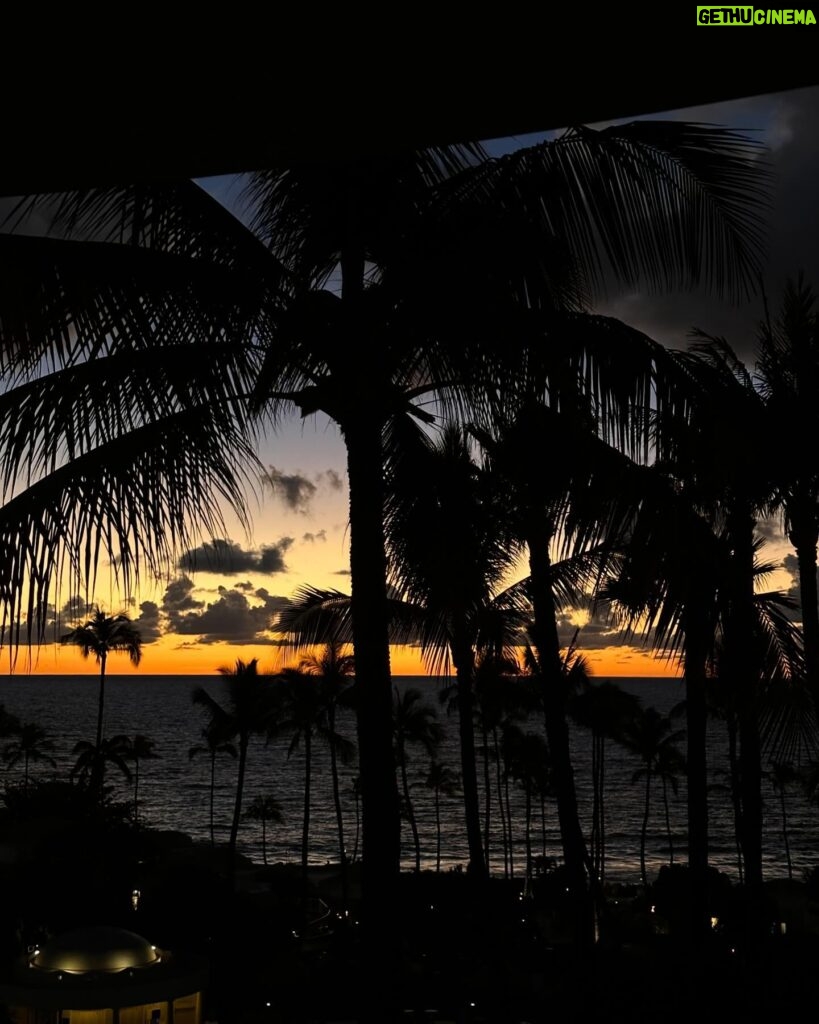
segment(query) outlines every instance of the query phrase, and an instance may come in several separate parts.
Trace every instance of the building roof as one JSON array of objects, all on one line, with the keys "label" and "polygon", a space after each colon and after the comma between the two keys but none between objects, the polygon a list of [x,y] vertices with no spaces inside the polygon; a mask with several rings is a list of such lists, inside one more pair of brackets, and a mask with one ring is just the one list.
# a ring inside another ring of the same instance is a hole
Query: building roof
[{"label": "building roof", "polygon": [[131,968],[142,968],[159,962],[161,958],[155,947],[140,936],[125,929],[110,927],[89,927],[64,933],[52,939],[30,959],[31,965],[42,970],[63,971],[74,974],[95,971],[115,972]]}]

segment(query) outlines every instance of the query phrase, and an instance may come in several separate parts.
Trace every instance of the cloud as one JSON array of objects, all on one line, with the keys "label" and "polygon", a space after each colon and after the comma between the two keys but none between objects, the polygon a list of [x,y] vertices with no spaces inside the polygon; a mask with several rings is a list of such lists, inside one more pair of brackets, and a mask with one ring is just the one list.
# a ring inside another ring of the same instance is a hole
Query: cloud
[{"label": "cloud", "polygon": [[332,573],[333,575],[350,576],[351,574],[351,570],[347,568],[342,568],[344,569],[337,570]]},{"label": "cloud", "polygon": [[340,491],[344,488],[344,478],[337,472],[331,468],[329,468],[323,472],[319,474],[317,479],[322,480],[326,480],[331,490]]},{"label": "cloud", "polygon": [[155,602],[145,601],[140,604],[140,614],[134,621],[134,625],[138,630],[143,644],[148,644],[157,641],[162,633],[159,607]]},{"label": "cloud", "polygon": [[162,609],[172,622],[180,613],[204,607],[204,602],[195,599],[192,595],[194,584],[186,575],[169,582],[162,600]]},{"label": "cloud", "polygon": [[304,542],[312,543],[316,541],[326,541],[326,530],[323,529],[315,533],[309,532],[304,533],[301,540]]},{"label": "cloud", "polygon": [[317,485],[305,476],[298,472],[287,474],[271,465],[262,477],[262,483],[270,488],[274,495],[280,499],[289,510],[306,515],[310,504],[317,491]]},{"label": "cloud", "polygon": [[84,620],[88,615],[92,607],[85,599],[78,595],[73,595],[62,606],[59,613],[59,617],[64,620]]},{"label": "cloud", "polygon": [[168,632],[184,636],[197,636],[200,643],[207,644],[222,642],[233,644],[257,644],[280,645],[281,640],[268,633],[274,617],[280,610],[290,604],[290,600],[284,596],[271,595],[264,587],[253,590],[253,598],[262,603],[251,603],[245,593],[247,584],[239,584],[232,587],[219,586],[217,599],[211,602],[194,602],[195,606],[183,611],[179,610],[181,604],[190,602],[191,580],[184,580],[186,587],[176,587],[176,593],[185,597],[170,608],[163,601],[163,607],[168,615]]},{"label": "cloud", "polygon": [[259,549],[245,549],[232,540],[218,540],[211,542],[205,542],[197,548],[189,550],[183,553],[176,567],[184,572],[202,571],[215,574],[236,575],[254,571],[269,574],[287,571],[284,555],[294,542],[293,537],[282,537],[275,544],[264,545]]}]

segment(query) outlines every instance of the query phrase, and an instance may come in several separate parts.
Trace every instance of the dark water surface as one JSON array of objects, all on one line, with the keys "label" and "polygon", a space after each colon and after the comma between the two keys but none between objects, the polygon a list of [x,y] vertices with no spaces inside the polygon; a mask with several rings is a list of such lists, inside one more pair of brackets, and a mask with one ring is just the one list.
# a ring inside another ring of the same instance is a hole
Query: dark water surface
[{"label": "dark water surface", "polygon": [[[162,759],[140,762],[140,815],[152,827],[183,830],[198,840],[209,840],[209,756],[189,759],[189,748],[201,743],[202,709],[191,704],[191,691],[202,684],[220,702],[227,691],[223,679],[211,676],[110,676],[106,685],[106,735],[143,733],[153,739]],[[0,678],[0,701],[10,712],[44,727],[56,742],[56,773],[45,763],[31,767],[33,777],[66,776],[73,763],[71,752],[76,741],[94,739],[99,681],[94,677],[42,676]],[[283,807],[285,822],[268,827],[268,860],[296,860],[300,857],[304,771],[301,749],[287,757],[289,736],[267,746],[261,738],[251,739],[244,805],[259,794],[274,796]],[[639,836],[644,809],[645,784],[631,781],[641,762],[614,744],[606,745],[607,878],[636,881],[639,874]],[[736,876],[736,850],[727,784],[724,730],[713,722],[710,735],[711,861],[718,868]],[[328,753],[318,743],[315,748],[310,853],[314,864],[338,859]],[[790,841],[795,877],[818,862],[819,809],[809,806],[796,789],[787,796]],[[424,866],[434,867],[436,835],[432,792],[422,786],[428,763],[424,752],[412,750],[410,770]],[[786,874],[779,796],[765,781],[764,868],[768,877]],[[466,865],[467,853],[462,807],[457,799],[442,798],[443,866]],[[643,704],[667,712],[684,697],[681,681],[662,679],[616,679],[621,688],[640,697]],[[446,734],[438,759],[458,770],[457,724],[438,704],[439,685],[432,679],[406,677],[395,680],[400,688],[417,687],[437,710]],[[235,793],[236,762],[222,756],[217,762],[215,808],[217,842],[227,840]],[[572,736],[576,778],[586,830],[591,826],[590,734],[576,729]],[[650,875],[669,859],[659,782],[653,792],[646,853]],[[677,796],[670,792],[672,833],[676,858],[686,857],[685,784],[681,778]],[[355,806],[351,785],[357,768],[342,767],[347,854],[354,852]],[[513,788],[516,869],[524,864],[524,793]],[[240,850],[261,862],[261,823],[244,821],[240,834]],[[560,857],[559,831],[554,803],[546,802],[545,854]],[[490,852],[493,871],[503,871],[500,822],[493,792],[493,824]],[[533,823],[533,851],[540,854],[544,836],[538,804]],[[351,713],[339,712],[339,730],[354,740],[356,731]],[[404,862],[408,868],[414,859],[409,828],[404,829]],[[22,778],[22,766],[4,772],[6,781]],[[522,728],[542,732],[540,719],[534,719]],[[116,782],[121,798],[128,798],[128,785]]]}]

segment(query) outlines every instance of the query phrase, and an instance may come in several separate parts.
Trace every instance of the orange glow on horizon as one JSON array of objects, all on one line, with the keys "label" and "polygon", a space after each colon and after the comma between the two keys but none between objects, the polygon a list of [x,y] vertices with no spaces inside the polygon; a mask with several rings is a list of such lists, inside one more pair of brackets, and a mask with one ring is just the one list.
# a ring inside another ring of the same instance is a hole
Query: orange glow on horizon
[{"label": "orange glow on horizon", "polygon": [[[125,654],[111,653],[107,661],[107,675],[215,675],[220,666],[232,666],[238,658],[245,662],[257,657],[261,672],[275,672],[288,665],[296,665],[302,655],[287,646],[261,645],[238,646],[222,642],[210,644],[189,643],[178,638],[163,637],[157,642],[144,645],[141,663],[138,667],[133,666]],[[678,678],[681,674],[677,665],[642,649],[624,646],[611,647],[581,651],[594,677],[657,677]],[[26,649],[19,650],[15,666],[10,665],[9,651],[5,651],[9,675],[98,675],[99,667],[94,657],[83,659],[78,649],[56,645],[45,646],[33,648],[31,662]],[[392,646],[391,651],[391,668],[394,676],[428,676],[419,648]]]}]

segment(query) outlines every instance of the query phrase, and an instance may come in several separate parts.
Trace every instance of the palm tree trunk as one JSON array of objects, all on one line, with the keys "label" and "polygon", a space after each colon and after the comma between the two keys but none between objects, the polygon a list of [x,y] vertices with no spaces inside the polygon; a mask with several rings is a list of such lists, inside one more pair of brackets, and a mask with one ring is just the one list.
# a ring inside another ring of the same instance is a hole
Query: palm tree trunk
[{"label": "palm tree trunk", "polygon": [[598,759],[599,767],[599,862],[596,872],[601,888],[605,882],[606,850],[605,792],[605,736],[601,734],[599,740],[599,755]]},{"label": "palm tree trunk", "polygon": [[266,849],[266,819],[263,813],[262,815],[262,841],[263,863],[264,866],[267,866]]},{"label": "palm tree trunk", "polygon": [[[819,534],[812,522],[791,529],[789,537],[795,548],[798,566],[800,597],[805,664],[809,684],[816,700],[819,689],[819,593],[817,589],[817,538]],[[811,510],[811,518],[815,515],[815,511]]]},{"label": "palm tree trunk", "polygon": [[335,737],[335,702],[331,699],[328,714],[328,722],[330,733],[330,747],[331,778],[339,847],[342,896],[342,909],[346,912],[348,904],[348,891],[347,860],[344,842],[344,830],[343,815],[340,792],[339,777],[336,751],[334,743]]},{"label": "palm tree trunk", "polygon": [[486,727],[482,724],[483,756],[484,796],[485,809],[484,824],[484,851],[487,873],[490,873],[490,843],[491,799],[491,781],[489,761],[488,734]]},{"label": "palm tree trunk", "polygon": [[392,745],[392,699],[389,655],[385,544],[383,523],[382,424],[378,417],[361,415],[349,418],[342,427],[347,447],[350,521],[350,558],[352,597],[351,618],[359,700],[357,710],[363,828],[363,896],[366,916],[371,915],[373,940],[376,944],[379,928],[390,929],[391,907],[400,869],[400,813]]},{"label": "palm tree trunk", "polygon": [[532,806],[531,795],[531,781],[527,776],[525,784],[525,836],[526,868],[525,873],[526,883],[529,884],[532,876],[532,862],[531,829]]},{"label": "palm tree trunk", "polygon": [[787,863],[788,875],[789,880],[793,879],[792,863],[788,833],[786,808],[785,789],[784,784],[780,784],[779,789],[782,820],[783,837]]},{"label": "palm tree trunk", "polygon": [[209,809],[210,815],[210,827],[211,845],[215,847],[214,816],[215,775],[216,754],[212,751],[211,756],[210,800],[210,804]]},{"label": "palm tree trunk", "polygon": [[400,751],[400,762],[401,778],[406,811],[412,834],[415,854],[415,869],[416,873],[420,873],[421,868],[420,851],[420,840],[413,806],[411,801],[406,762],[405,752],[403,748]]},{"label": "palm tree trunk", "polygon": [[302,877],[306,894],[308,881],[308,863],[309,839],[311,780],[311,735],[309,729],[305,729],[304,734],[305,768],[303,815],[303,825],[301,851]]},{"label": "palm tree trunk", "polygon": [[135,774],[134,797],[134,817],[135,825],[138,825],[138,799],[139,777],[139,758],[135,756]]},{"label": "palm tree trunk", "polygon": [[101,755],[101,748],[103,732],[106,661],[107,656],[104,650],[100,656],[100,676],[98,700],[98,710],[96,736],[96,755],[91,780],[92,791],[97,794],[98,799],[102,802],[103,796],[105,765],[104,760]]},{"label": "palm tree trunk", "polygon": [[236,793],[233,818],[230,831],[229,846],[230,871],[231,877],[235,879],[235,857],[242,806],[243,788],[244,784],[249,737],[247,733],[241,733],[239,737],[239,752]]},{"label": "palm tree trunk", "polygon": [[29,776],[29,753],[27,749],[24,754],[24,796],[28,797],[27,796]]},{"label": "palm tree trunk", "polygon": [[493,745],[496,768],[496,782],[500,819],[501,823],[504,866],[504,877],[509,878],[510,837],[504,805],[502,781],[501,756],[497,728],[493,726]]},{"label": "palm tree trunk", "polygon": [[670,864],[672,867],[674,864],[674,851],[673,840],[670,822],[670,813],[667,788],[667,780],[665,774],[661,775],[662,785],[662,791],[664,807],[664,812],[667,836],[669,846]]},{"label": "palm tree trunk", "polygon": [[456,673],[462,782],[464,798],[464,806],[469,854],[468,872],[477,877],[487,877],[488,873],[482,843],[477,778],[477,766],[474,737],[472,687],[473,683],[473,658],[471,646],[465,644],[453,643],[452,650]]},{"label": "palm tree trunk", "polygon": [[640,839],[640,864],[642,884],[646,889],[648,886],[645,856],[649,816],[650,798],[651,768],[647,764],[646,771],[646,779],[645,806]]},{"label": "palm tree trunk", "polygon": [[356,792],[354,799],[355,801],[355,807],[356,829],[355,834],[353,856],[352,858],[353,862],[357,862],[359,845],[361,819],[359,797]]},{"label": "palm tree trunk", "polygon": [[441,834],[440,811],[440,789],[437,785],[434,790],[435,804],[436,828],[436,873],[440,873],[441,859]]},{"label": "palm tree trunk", "polygon": [[740,776],[737,748],[737,728],[735,716],[729,712],[727,723],[730,782],[730,789],[734,820],[735,840],[739,883],[743,885],[744,879],[741,840],[741,809]]},{"label": "palm tree trunk", "polygon": [[691,593],[684,611],[684,628],[683,649],[686,702],[688,864],[691,878],[690,930],[695,944],[705,940],[710,928],[707,893],[709,844],[708,833],[707,753],[706,662],[712,636],[712,630],[703,611],[707,606],[705,596]]},{"label": "palm tree trunk", "polygon": [[507,822],[509,842],[509,877],[514,879],[514,845],[513,822],[510,795],[510,787],[509,783],[510,775],[509,766],[504,759],[504,774],[503,772]]},{"label": "palm tree trunk", "polygon": [[577,909],[578,937],[583,945],[594,942],[594,916],[586,876],[586,848],[579,817],[565,708],[565,684],[563,676],[551,578],[548,532],[541,522],[527,535],[532,601],[534,617],[531,634],[542,682],[544,717],[568,884]]}]

